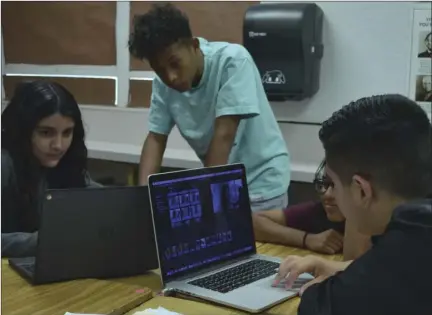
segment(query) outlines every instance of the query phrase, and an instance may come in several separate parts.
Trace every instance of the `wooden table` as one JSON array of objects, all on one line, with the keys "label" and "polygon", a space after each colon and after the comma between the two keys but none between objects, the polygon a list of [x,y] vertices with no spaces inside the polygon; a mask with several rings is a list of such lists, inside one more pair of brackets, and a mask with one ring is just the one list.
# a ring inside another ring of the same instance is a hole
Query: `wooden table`
[{"label": "wooden table", "polygon": [[[157,293],[161,290],[161,282],[157,270],[144,275],[127,278],[104,280],[89,279],[35,286],[31,285],[12,270],[8,264],[7,260],[3,258],[1,267],[2,283],[1,306],[2,314],[11,315],[64,315],[66,311],[80,313],[103,314],[124,304],[135,294],[136,290],[147,287]],[[205,302],[178,298],[155,296],[154,298],[127,314],[132,315],[137,311],[161,306],[169,310],[189,315],[223,315],[246,314],[230,308],[213,305]],[[303,256],[311,253],[304,250],[276,245],[257,243],[257,248],[259,253],[272,256],[283,257],[290,255],[298,255]],[[265,314],[282,314],[287,315],[296,314],[299,301],[299,298],[294,298],[268,310]],[[341,260],[342,256],[323,256],[330,259]]]}]

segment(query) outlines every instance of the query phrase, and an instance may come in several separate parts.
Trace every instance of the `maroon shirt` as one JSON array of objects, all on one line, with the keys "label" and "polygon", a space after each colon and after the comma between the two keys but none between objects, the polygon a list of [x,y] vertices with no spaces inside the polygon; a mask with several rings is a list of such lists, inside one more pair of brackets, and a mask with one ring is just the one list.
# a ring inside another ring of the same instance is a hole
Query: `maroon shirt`
[{"label": "maroon shirt", "polygon": [[329,221],[327,217],[323,206],[321,202],[315,202],[311,201],[287,207],[284,211],[286,226],[292,228],[296,229],[310,233],[317,234],[325,231],[330,229],[334,229],[344,235],[345,222],[333,222]]}]

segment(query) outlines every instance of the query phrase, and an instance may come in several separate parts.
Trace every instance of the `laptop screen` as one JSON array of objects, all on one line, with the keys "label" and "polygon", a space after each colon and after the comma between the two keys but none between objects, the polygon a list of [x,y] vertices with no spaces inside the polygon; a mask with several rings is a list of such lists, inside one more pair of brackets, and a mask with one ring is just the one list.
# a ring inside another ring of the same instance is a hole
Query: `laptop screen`
[{"label": "laptop screen", "polygon": [[245,170],[242,164],[235,164],[226,166],[198,169],[154,175],[150,177],[150,190],[162,277],[165,282],[171,279],[209,266],[209,265],[256,252]]}]

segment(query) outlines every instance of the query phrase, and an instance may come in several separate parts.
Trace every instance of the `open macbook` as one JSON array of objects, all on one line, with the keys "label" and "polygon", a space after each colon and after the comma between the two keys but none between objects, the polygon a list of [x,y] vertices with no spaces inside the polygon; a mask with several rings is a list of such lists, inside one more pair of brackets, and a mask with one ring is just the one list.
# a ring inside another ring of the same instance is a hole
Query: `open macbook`
[{"label": "open macbook", "polygon": [[149,176],[149,188],[158,255],[164,288],[255,313],[259,312],[298,294],[298,288],[313,277],[307,274],[303,274],[292,291],[287,291],[282,286],[275,288],[271,286],[279,267],[280,259],[257,254],[255,244],[245,167],[241,164],[230,165],[157,174]]},{"label": "open macbook", "polygon": [[111,187],[61,190],[50,190],[46,192],[42,204],[40,229],[39,227],[36,257],[18,258],[9,258],[9,265],[33,284],[38,284],[84,278],[100,278],[123,277],[141,274],[158,266],[147,186],[141,187]]}]

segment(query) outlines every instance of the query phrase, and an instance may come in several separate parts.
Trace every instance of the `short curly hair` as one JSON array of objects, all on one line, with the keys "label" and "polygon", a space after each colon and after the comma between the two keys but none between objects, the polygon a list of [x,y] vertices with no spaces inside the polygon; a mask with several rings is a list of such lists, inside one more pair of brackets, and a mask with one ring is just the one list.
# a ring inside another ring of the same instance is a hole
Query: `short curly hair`
[{"label": "short curly hair", "polygon": [[140,15],[135,15],[133,21],[133,29],[130,35],[128,43],[130,54],[134,57],[141,60],[145,59],[149,60],[173,44],[182,40],[192,38],[192,34],[189,23],[188,17],[181,11],[170,3],[165,4],[155,4],[147,13]]},{"label": "short curly hair", "polygon": [[404,198],[424,198],[430,191],[430,184],[432,180],[432,148],[431,124],[424,110],[415,102],[404,96],[396,94],[388,94],[363,98],[352,102],[333,114],[330,118],[323,123],[319,136],[325,150],[327,163],[330,167],[339,177],[343,184],[349,184],[355,174],[362,176],[370,180],[383,190]]}]

